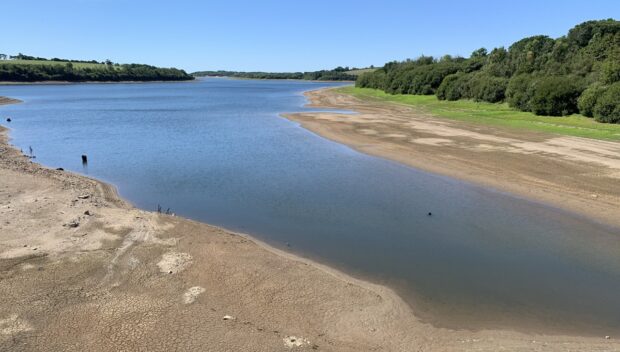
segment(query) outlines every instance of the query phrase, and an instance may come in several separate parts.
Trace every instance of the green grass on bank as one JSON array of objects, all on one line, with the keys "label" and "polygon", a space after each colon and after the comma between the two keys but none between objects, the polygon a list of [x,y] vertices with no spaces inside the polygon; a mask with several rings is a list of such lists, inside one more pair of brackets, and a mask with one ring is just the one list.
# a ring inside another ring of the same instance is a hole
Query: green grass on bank
[{"label": "green grass on bank", "polygon": [[439,100],[433,95],[391,95],[379,90],[349,86],[337,88],[338,92],[349,94],[361,99],[404,104],[414,106],[437,116],[457,120],[491,125],[525,129],[564,135],[606,140],[620,141],[620,125],[599,123],[590,118],[579,115],[574,115],[561,117],[539,116],[529,112],[523,112],[512,109],[506,104],[498,104],[470,101],[472,100],[444,101]]},{"label": "green grass on bank", "polygon": [[[1,60],[0,64],[25,65],[65,65],[70,61],[63,61],[41,60],[22,60],[14,59],[12,60]],[[105,64],[97,63],[72,62],[71,62],[74,68],[105,68],[106,66]]]}]

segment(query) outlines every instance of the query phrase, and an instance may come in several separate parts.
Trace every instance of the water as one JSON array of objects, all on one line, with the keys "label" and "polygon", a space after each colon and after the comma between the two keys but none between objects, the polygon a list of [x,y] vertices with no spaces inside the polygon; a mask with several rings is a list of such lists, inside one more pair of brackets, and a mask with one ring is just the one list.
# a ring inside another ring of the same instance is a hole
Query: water
[{"label": "water", "polygon": [[[323,139],[278,116],[278,112],[305,111],[302,91],[332,85],[312,82],[210,79],[196,82],[137,84],[0,86],[0,94],[24,100],[23,104],[1,107],[0,116],[12,116],[12,143],[26,151],[31,145],[38,162],[94,176],[117,185],[121,195],[143,209],[155,210],[158,204],[184,216],[255,235],[266,242],[334,266],[352,274],[394,287],[423,319],[440,326],[477,329],[498,327],[582,334],[612,335],[620,333],[620,231],[566,212],[448,178],[430,174],[359,153],[342,145]],[[79,155],[88,154],[90,164],[84,169]]]}]

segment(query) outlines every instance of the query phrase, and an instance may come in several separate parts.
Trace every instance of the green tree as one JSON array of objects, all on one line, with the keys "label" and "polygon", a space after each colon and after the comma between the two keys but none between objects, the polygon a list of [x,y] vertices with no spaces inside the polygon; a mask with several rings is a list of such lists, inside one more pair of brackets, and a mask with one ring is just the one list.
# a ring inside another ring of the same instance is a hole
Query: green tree
[{"label": "green tree", "polygon": [[529,74],[522,74],[511,77],[506,92],[507,103],[512,107],[522,111],[531,111],[530,102],[533,92],[533,83],[535,77]]},{"label": "green tree", "polygon": [[606,84],[611,84],[620,81],[620,50],[618,50],[616,56],[608,58],[602,65],[601,70],[601,81]]},{"label": "green tree", "polygon": [[596,104],[599,97],[606,91],[606,87],[597,82],[589,86],[581,95],[578,100],[578,104],[579,112],[583,115],[589,117],[594,117],[594,108]]},{"label": "green tree", "polygon": [[532,97],[530,101],[530,105],[532,112],[538,115],[563,116],[572,114],[578,112],[577,100],[583,90],[575,83],[575,79],[567,76],[551,76],[539,79],[535,84]]},{"label": "green tree", "polygon": [[472,52],[470,58],[477,58],[486,57],[488,53],[486,48],[482,47]]},{"label": "green tree", "polygon": [[605,92],[599,97],[593,110],[593,114],[596,121],[608,123],[620,123],[620,82],[617,82],[607,88]]}]

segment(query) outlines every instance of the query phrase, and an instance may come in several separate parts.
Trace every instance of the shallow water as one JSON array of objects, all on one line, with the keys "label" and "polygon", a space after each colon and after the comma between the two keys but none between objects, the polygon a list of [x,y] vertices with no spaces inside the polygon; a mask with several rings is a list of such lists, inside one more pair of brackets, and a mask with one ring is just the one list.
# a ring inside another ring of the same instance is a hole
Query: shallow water
[{"label": "shallow water", "polygon": [[[354,275],[389,285],[397,290],[422,318],[441,326],[461,328],[511,327],[515,329],[602,335],[620,334],[620,231],[553,208],[441,176],[430,174],[357,152],[345,146],[321,138],[278,116],[280,112],[303,111],[303,91],[333,84],[312,82],[211,79],[182,83],[0,86],[0,94],[24,100],[23,104],[1,107],[0,116],[14,119],[10,124],[12,143],[26,151],[32,146],[37,162],[82,173],[116,184],[121,195],[143,209],[155,210],[158,204],[180,215],[252,234],[271,244],[332,265]],[[80,154],[88,154],[89,166],[82,167]]]}]

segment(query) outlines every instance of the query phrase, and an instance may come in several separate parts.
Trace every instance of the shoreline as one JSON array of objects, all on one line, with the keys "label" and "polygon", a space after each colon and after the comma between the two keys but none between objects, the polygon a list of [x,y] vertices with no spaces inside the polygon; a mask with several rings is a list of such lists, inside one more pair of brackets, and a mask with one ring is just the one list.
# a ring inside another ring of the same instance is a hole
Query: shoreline
[{"label": "shoreline", "polygon": [[265,78],[249,78],[243,77],[221,76],[193,76],[197,79],[206,79],[213,78],[222,79],[245,80],[269,81],[297,81],[306,82],[329,83],[340,83],[338,82],[347,83],[353,83],[356,81],[344,80],[314,80],[296,79],[286,78],[288,79]]},{"label": "shoreline", "polygon": [[10,86],[33,85],[65,85],[88,84],[134,84],[157,83],[176,83],[195,82],[197,79],[192,79],[190,80],[180,80],[164,81],[160,80],[150,81],[37,81],[31,82],[19,81],[21,82],[13,81],[0,81],[0,86]]},{"label": "shoreline", "polygon": [[[120,197],[113,186],[85,176],[51,169],[28,160],[8,143],[8,130],[0,126],[0,212],[3,216],[3,233],[0,237],[0,273],[6,280],[0,280],[0,292],[5,294],[0,311],[11,313],[0,317],[0,344],[5,343],[17,350],[63,349],[67,346],[81,346],[93,350],[131,349],[135,346],[178,346],[180,334],[186,347],[191,340],[201,346],[216,346],[220,349],[253,350],[262,345],[265,350],[287,350],[291,348],[348,351],[375,349],[391,351],[409,351],[413,345],[424,351],[463,350],[496,350],[500,347],[559,350],[567,348],[601,350],[620,347],[612,340],[588,337],[537,335],[498,330],[469,331],[438,328],[419,321],[405,302],[390,288],[354,278],[333,268],[276,248],[247,235],[186,219],[136,209]],[[224,314],[235,317],[224,320]]]},{"label": "shoreline", "polygon": [[[368,102],[340,93],[334,93],[332,87],[305,92],[309,107],[355,111],[357,115],[319,112],[288,113],[280,115],[297,123],[302,127],[322,137],[348,146],[362,153],[390,160],[414,168],[464,181],[563,210],[613,228],[620,228],[620,219],[617,215],[620,202],[620,143],[592,140],[576,137],[555,137],[562,146],[554,149],[554,136],[462,123],[434,116],[400,104]],[[584,154],[582,161],[567,153],[577,151]],[[504,141],[526,146],[523,151],[508,145]],[[384,124],[379,120],[384,116],[398,121]],[[535,170],[539,164],[549,167],[550,171]],[[577,147],[571,149],[565,145],[574,141]],[[593,181],[598,181],[592,188],[584,189]],[[555,179],[568,179],[563,184]],[[599,161],[609,166],[595,165]],[[591,149],[583,152],[580,147]],[[612,157],[615,150],[618,154]]]}]

